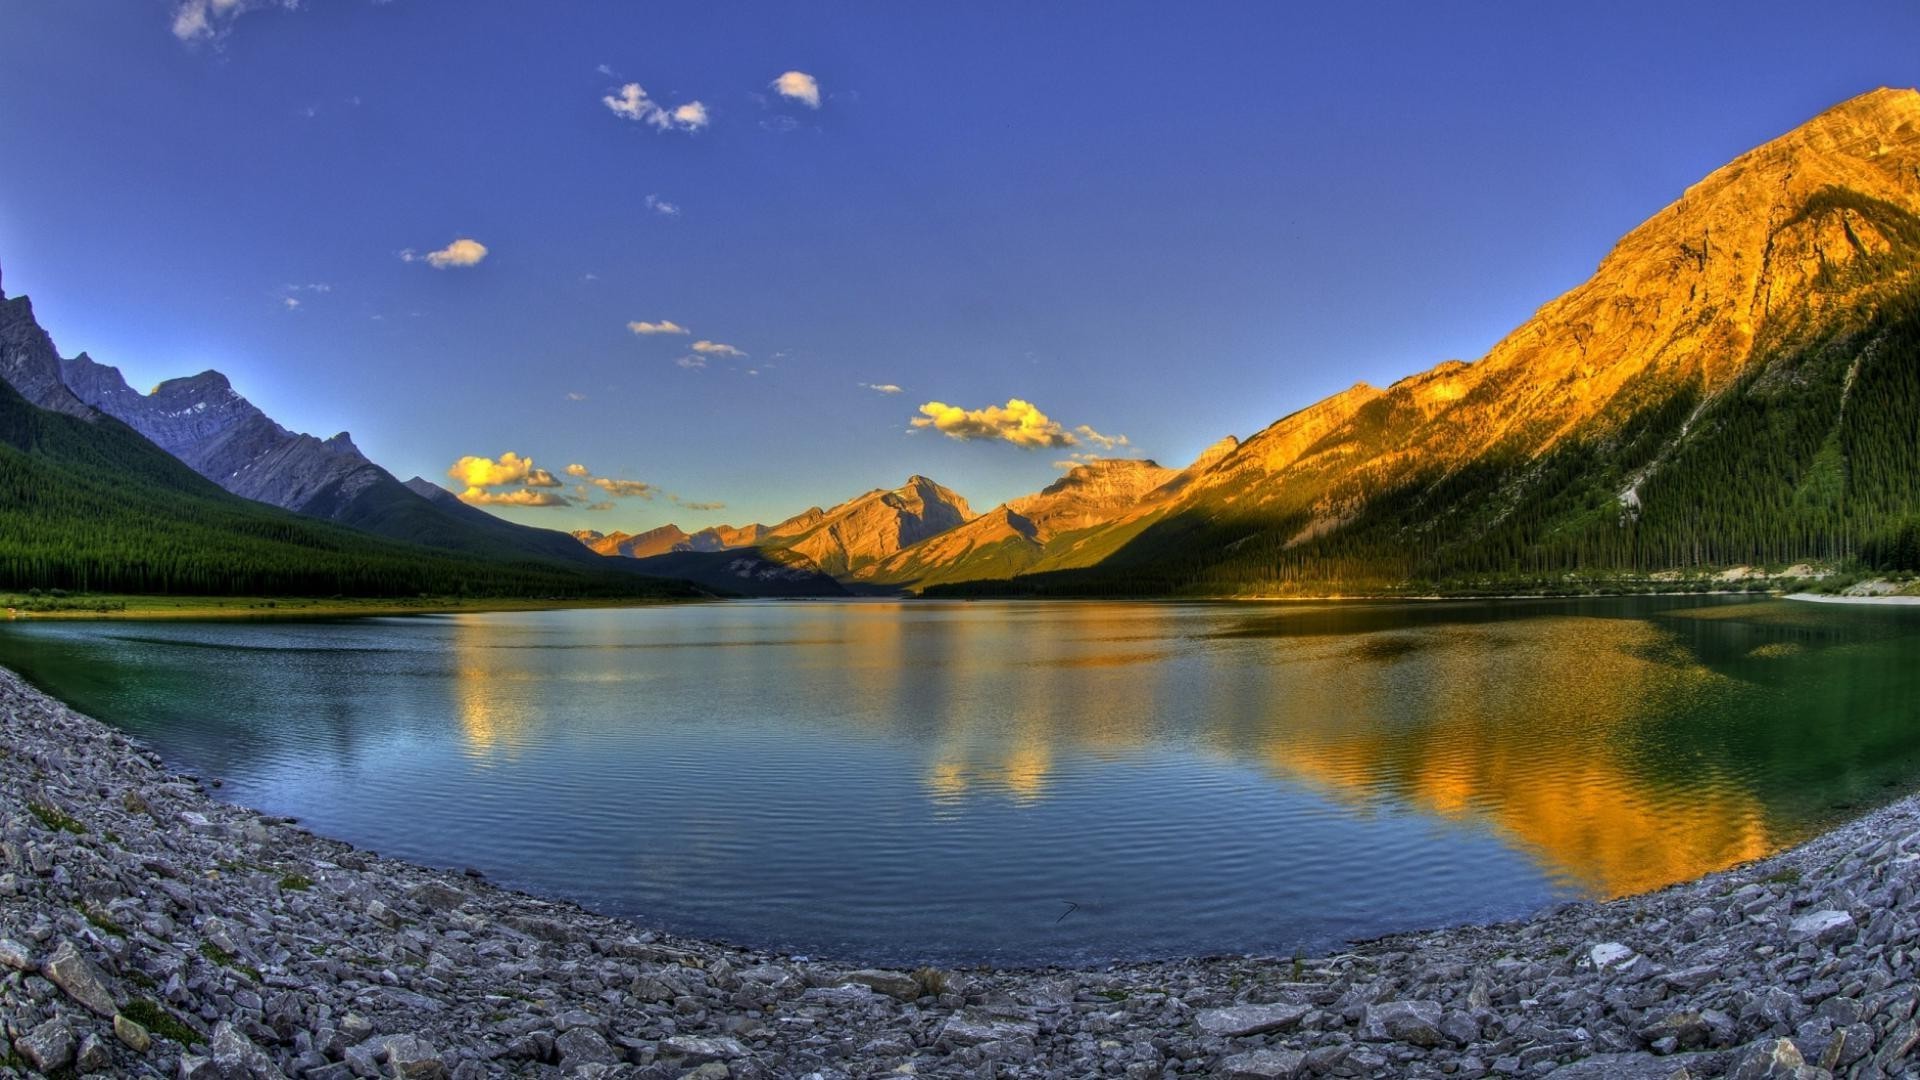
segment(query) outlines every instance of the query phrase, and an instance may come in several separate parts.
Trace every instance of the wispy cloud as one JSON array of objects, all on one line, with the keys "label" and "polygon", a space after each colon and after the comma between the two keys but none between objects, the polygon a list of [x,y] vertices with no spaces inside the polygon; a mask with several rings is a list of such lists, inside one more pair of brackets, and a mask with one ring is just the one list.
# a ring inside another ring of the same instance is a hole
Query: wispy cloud
[{"label": "wispy cloud", "polygon": [[898,385],[889,383],[859,383],[861,387],[883,394],[891,395],[903,392],[903,388]]},{"label": "wispy cloud", "polygon": [[923,404],[919,410],[922,415],[911,420],[913,428],[930,428],[956,440],[994,440],[1007,442],[1025,449],[1062,448],[1077,445],[1076,437],[1030,402],[1013,397],[1004,405],[970,410],[935,401]]},{"label": "wispy cloud", "polygon": [[657,486],[647,482],[605,477],[594,477],[589,482],[596,487],[616,497],[637,497],[651,500],[660,492]]},{"label": "wispy cloud", "polygon": [[654,101],[638,83],[630,82],[620,87],[617,92],[603,96],[602,104],[617,116],[632,121],[646,123],[661,131],[676,130],[690,132],[697,131],[708,126],[711,119],[704,104],[696,100],[668,108]]},{"label": "wispy cloud", "polygon": [[685,509],[698,512],[713,512],[725,509],[727,504],[717,501],[696,501],[684,499],[678,496],[670,496],[671,500],[677,505]]},{"label": "wispy cloud", "polygon": [[578,478],[587,477],[591,475],[591,471],[586,465],[578,463],[571,463],[566,466],[565,471],[568,476]]},{"label": "wispy cloud", "polygon": [[565,396],[568,401],[577,402],[582,402],[588,400],[588,395],[575,391],[568,391]]},{"label": "wispy cloud", "polygon": [[275,7],[291,11],[300,7],[299,0],[180,0],[173,8],[171,31],[182,43],[215,40],[225,35],[238,17],[252,10]]},{"label": "wispy cloud", "polygon": [[783,97],[800,102],[815,110],[821,106],[820,88],[814,76],[797,70],[790,70],[777,77],[770,85]]},{"label": "wispy cloud", "polygon": [[723,343],[702,339],[693,343],[691,347],[695,352],[706,356],[743,357],[749,354],[733,346]]},{"label": "wispy cloud", "polygon": [[626,326],[633,334],[645,336],[652,335],[685,335],[690,332],[684,327],[670,320],[661,320],[656,322],[642,321],[630,321]]},{"label": "wispy cloud", "polygon": [[644,203],[647,209],[661,216],[678,217],[682,214],[681,208],[678,204],[665,200],[654,194],[645,195]]},{"label": "wispy cloud", "polygon": [[1088,425],[1082,424],[1074,428],[1075,433],[1088,443],[1098,447],[1103,450],[1110,451],[1118,447],[1125,447],[1130,445],[1128,437],[1124,435],[1108,436],[1097,431]]},{"label": "wispy cloud", "polygon": [[410,263],[423,261],[436,269],[461,268],[476,266],[489,255],[489,249],[483,244],[470,238],[457,238],[442,249],[420,254],[411,248],[402,249],[398,254],[402,261]]},{"label": "wispy cloud", "polygon": [[704,369],[707,365],[707,361],[701,356],[689,354],[679,357],[674,361],[676,365],[689,370]]}]

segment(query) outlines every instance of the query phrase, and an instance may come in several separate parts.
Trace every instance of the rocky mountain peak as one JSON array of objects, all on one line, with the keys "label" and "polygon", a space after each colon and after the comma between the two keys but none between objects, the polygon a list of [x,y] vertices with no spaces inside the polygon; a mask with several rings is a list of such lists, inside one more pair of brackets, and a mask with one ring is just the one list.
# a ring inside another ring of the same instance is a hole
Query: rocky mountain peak
[{"label": "rocky mountain peak", "polygon": [[96,413],[69,389],[62,378],[61,361],[50,337],[37,322],[29,297],[22,296],[10,299],[0,298],[0,376],[30,402],[41,407],[83,418],[93,418]]}]

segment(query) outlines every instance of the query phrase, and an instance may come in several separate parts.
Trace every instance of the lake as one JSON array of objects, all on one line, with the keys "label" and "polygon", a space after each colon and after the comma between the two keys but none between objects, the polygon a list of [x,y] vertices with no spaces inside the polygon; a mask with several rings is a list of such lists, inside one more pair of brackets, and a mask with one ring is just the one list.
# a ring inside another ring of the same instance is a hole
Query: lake
[{"label": "lake", "polygon": [[1920,784],[1920,611],[1722,597],[1479,602],[1296,604],[774,602],[280,623],[19,622],[0,626],[0,660],[57,696],[152,743],[173,766],[226,781],[221,795],[392,856],[483,871],[493,880],[686,934],[819,957],[890,963],[1082,963],[1213,953],[1313,954],[1392,931],[1520,915],[1557,901],[1638,892],[1769,853]]}]

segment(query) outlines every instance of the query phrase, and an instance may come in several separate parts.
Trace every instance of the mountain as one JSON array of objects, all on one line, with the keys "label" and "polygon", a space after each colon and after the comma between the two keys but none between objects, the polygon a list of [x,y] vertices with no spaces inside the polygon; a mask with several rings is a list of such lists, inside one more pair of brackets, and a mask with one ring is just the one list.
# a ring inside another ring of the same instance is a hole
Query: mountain
[{"label": "mountain", "polygon": [[[751,551],[768,563],[800,573],[848,581],[860,576],[860,572],[914,545],[967,523],[975,517],[963,497],[923,476],[914,475],[900,489],[875,489],[828,509],[814,507],[774,525],[720,526],[689,534],[672,523],[640,534],[584,532],[574,534],[577,541],[602,554],[623,554],[641,560],[648,573],[669,573],[669,569],[708,565],[697,560],[656,561],[669,554]],[[749,575],[778,583],[788,580],[780,574]]]},{"label": "mountain", "polygon": [[410,596],[423,594],[493,596],[693,596],[683,584],[555,562],[487,560],[389,540],[240,498],[211,483],[119,421],[98,412],[87,417],[40,407],[0,380],[0,538],[0,587],[199,595]]},{"label": "mountain", "polygon": [[609,534],[588,530],[573,532],[572,537],[591,550],[603,556],[613,556],[639,559],[680,550],[693,550],[688,546],[691,536],[676,525],[668,524],[642,533],[632,534],[617,531]]},{"label": "mountain", "polygon": [[1381,390],[1361,385],[1293,414],[1193,470],[1128,515],[1053,544],[1018,578],[972,591],[1075,593],[1319,594],[1441,584],[1548,587],[1584,575],[1871,556],[1920,506],[1920,102],[1915,91],[1881,89],[1844,103],[1715,171],[1621,240],[1586,282],[1546,305],[1474,363],[1450,361]]},{"label": "mountain", "polygon": [[1043,558],[1049,546],[1061,537],[1106,524],[1124,515],[1178,475],[1150,460],[1098,459],[1079,464],[1040,492],[1013,501],[959,525],[934,534],[879,561],[860,568],[852,577],[871,584],[919,588],[941,583],[1007,577],[1026,571]]},{"label": "mountain", "polygon": [[0,378],[12,387],[27,401],[36,406],[75,417],[91,418],[95,411],[77,398],[65,384],[61,374],[61,361],[49,336],[37,322],[29,298],[22,296],[9,299],[0,291]]},{"label": "mountain", "polygon": [[[402,483],[363,455],[345,431],[326,439],[287,430],[234,390],[225,376],[216,371],[165,381],[144,396],[130,388],[118,368],[100,364],[83,353],[71,359],[55,359],[58,380],[79,402],[119,419],[208,479],[242,497],[359,528],[389,538],[472,554],[587,561],[586,553],[564,533],[518,525],[463,504],[433,484],[433,490],[449,496],[444,500]],[[43,350],[27,349],[19,354],[35,361],[34,372],[44,367]],[[45,342],[44,356],[54,356],[50,342]],[[0,364],[11,354],[0,345]]]}]

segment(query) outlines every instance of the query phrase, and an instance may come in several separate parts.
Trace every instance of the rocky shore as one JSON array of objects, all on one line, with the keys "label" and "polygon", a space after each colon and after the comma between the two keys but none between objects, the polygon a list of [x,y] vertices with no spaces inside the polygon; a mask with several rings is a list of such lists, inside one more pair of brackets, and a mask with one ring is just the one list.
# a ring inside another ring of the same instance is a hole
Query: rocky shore
[{"label": "rocky shore", "polygon": [[1133,965],[1101,970],[888,971],[810,962],[677,938],[449,873],[375,857],[287,822],[219,803],[135,741],[42,695],[0,670],[0,1074],[182,1078],[579,1076],[732,1078],[1221,1076],[1238,1078],[1398,1076],[1608,1078],[1920,1077],[1920,799],[1910,798],[1772,859],[1642,897],[1561,907],[1522,922],[1397,936],[1313,960],[1226,958]]}]

